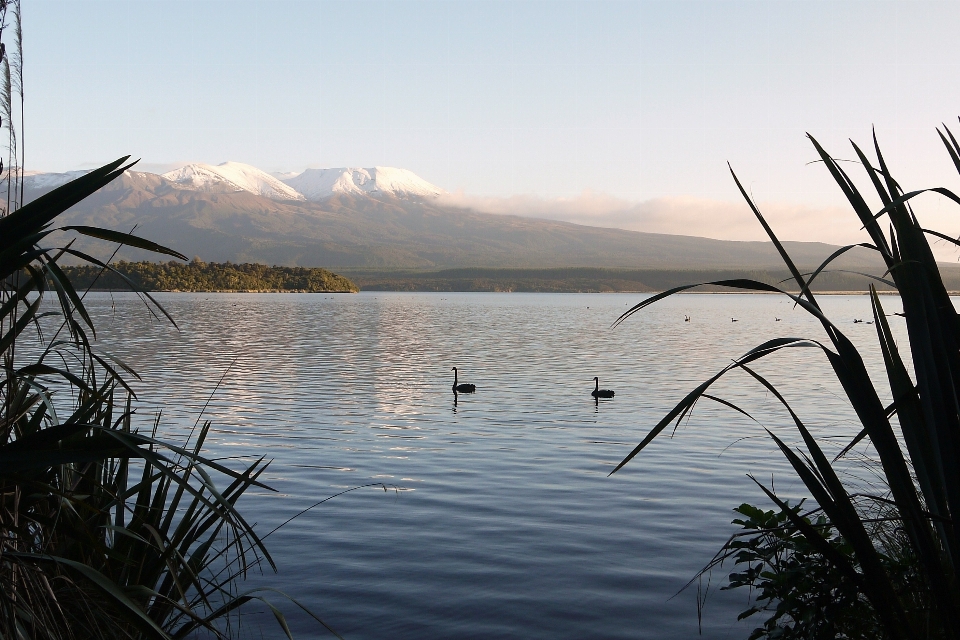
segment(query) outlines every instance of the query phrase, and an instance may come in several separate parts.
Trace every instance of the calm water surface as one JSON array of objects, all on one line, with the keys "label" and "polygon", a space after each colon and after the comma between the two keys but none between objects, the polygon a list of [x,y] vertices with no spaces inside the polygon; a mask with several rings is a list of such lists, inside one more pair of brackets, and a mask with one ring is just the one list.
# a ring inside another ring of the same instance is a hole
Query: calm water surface
[{"label": "calm water surface", "polygon": [[[278,493],[254,493],[240,505],[264,533],[309,504],[350,487],[381,481],[391,489],[366,488],[342,495],[290,523],[266,541],[281,570],[250,581],[277,587],[304,602],[347,638],[688,638],[698,634],[696,586],[673,597],[733,532],[731,509],[745,501],[767,506],[762,494],[744,474],[752,473],[788,498],[804,494],[762,428],[741,415],[706,400],[672,438],[663,436],[613,478],[609,471],[689,389],[751,347],[772,336],[825,337],[816,322],[780,298],[762,295],[687,295],[667,299],[611,331],[616,316],[644,297],[637,294],[408,294],[375,292],[355,295],[163,294],[156,296],[181,326],[181,332],[153,319],[134,296],[97,294],[88,298],[99,322],[101,347],[129,360],[142,376],[140,413],[143,419],[162,409],[162,433],[181,440],[225,371],[229,372],[204,413],[215,425],[205,450],[211,456],[274,459],[264,478]],[[815,433],[838,443],[857,432],[853,416],[817,349],[791,349],[756,367],[780,386]],[[799,440],[782,409],[743,374],[735,374],[716,390],[792,443]],[[715,591],[726,575],[715,572],[702,623],[703,638],[744,638],[752,626],[734,622],[747,593]],[[868,364],[881,381],[874,327],[851,321],[871,315],[865,296],[833,296],[821,302],[856,344],[867,345]],[[243,620],[248,637],[282,637],[271,616],[257,613]],[[322,629],[276,597],[299,637],[324,637]],[[450,390],[453,365],[478,391],[455,399]],[[617,397],[596,404],[590,395],[595,374]],[[886,297],[888,311],[899,310],[899,299]]]}]

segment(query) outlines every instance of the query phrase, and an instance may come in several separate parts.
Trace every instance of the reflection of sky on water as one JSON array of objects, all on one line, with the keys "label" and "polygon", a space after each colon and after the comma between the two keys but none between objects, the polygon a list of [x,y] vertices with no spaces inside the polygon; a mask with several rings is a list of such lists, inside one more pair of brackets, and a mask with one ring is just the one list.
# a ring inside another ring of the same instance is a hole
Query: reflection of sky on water
[{"label": "reflection of sky on water", "polygon": [[[731,509],[745,500],[764,504],[745,472],[767,481],[773,472],[777,491],[794,498],[802,493],[776,449],[756,424],[715,403],[701,402],[671,440],[667,434],[612,479],[605,475],[688,390],[748,349],[777,334],[820,338],[822,330],[802,312],[772,296],[687,295],[669,299],[610,331],[610,324],[638,295],[410,294],[371,293],[355,295],[166,294],[158,297],[182,326],[182,333],[151,320],[133,299],[117,296],[117,319],[129,324],[101,331],[102,340],[143,374],[141,415],[163,407],[162,429],[169,437],[183,438],[225,370],[236,360],[205,412],[215,425],[205,450],[216,456],[265,456],[274,461],[264,477],[280,494],[253,494],[245,505],[265,529],[336,491],[377,481],[399,491],[365,490],[343,495],[291,523],[269,541],[283,573],[263,579],[312,604],[348,638],[481,636],[490,637],[690,637],[696,633],[694,593],[668,600],[712,555],[730,533]],[[792,349],[757,367],[779,385],[812,429],[837,447],[858,428],[816,349]],[[721,382],[714,390],[793,443],[799,439],[775,401],[740,376]],[[873,345],[875,329],[851,320],[869,315],[865,297],[826,297],[822,303],[856,344]],[[743,604],[741,594],[718,593],[707,606],[704,638],[745,637],[746,629],[732,622]],[[478,392],[452,397],[453,365]],[[597,403],[590,395],[596,374],[617,398]],[[112,313],[109,296],[92,298],[91,311],[107,320]],[[872,348],[866,361],[881,382],[879,356]],[[845,476],[858,483],[863,469],[850,463]],[[316,635],[310,624],[297,619],[300,634]]]}]

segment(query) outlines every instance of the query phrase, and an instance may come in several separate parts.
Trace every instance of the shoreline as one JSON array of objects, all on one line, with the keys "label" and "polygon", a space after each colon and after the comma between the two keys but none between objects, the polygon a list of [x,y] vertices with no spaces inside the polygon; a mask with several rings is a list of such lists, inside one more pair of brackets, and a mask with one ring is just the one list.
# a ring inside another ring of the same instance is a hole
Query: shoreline
[{"label": "shoreline", "polygon": [[[324,291],[301,289],[144,289],[145,292],[153,294],[154,293],[274,293],[279,294],[296,293],[319,294],[352,294],[359,293],[359,291],[343,290],[324,290]],[[103,293],[138,293],[134,290],[129,288],[124,289],[120,288],[98,288],[94,287],[89,289],[90,292]]]},{"label": "shoreline", "polygon": [[[764,293],[760,291],[742,291],[709,283],[728,281],[749,280],[780,288],[799,290],[790,271],[774,269],[617,269],[582,267],[548,269],[490,268],[463,268],[424,272],[392,270],[368,271],[343,269],[342,274],[364,291],[509,292],[547,292],[582,293],[599,292],[659,293],[679,287],[693,286],[685,292]],[[867,294],[870,278],[881,278],[882,270],[873,275],[841,271],[824,271],[819,273],[813,285],[814,293],[840,295]],[[949,291],[960,291],[960,269],[945,270],[944,283]],[[878,291],[894,291],[893,286],[876,281]],[[808,277],[816,268],[799,267]]]},{"label": "shoreline", "polygon": [[[321,290],[295,289],[193,289],[159,289],[147,291],[151,293],[275,293],[279,294],[294,293],[319,294],[348,294],[359,293],[359,291],[343,290]],[[108,291],[120,291],[115,289],[111,289]]]},{"label": "shoreline", "polygon": [[[645,291],[629,290],[607,291],[588,291],[576,290],[562,291],[558,290],[544,291],[505,290],[495,291],[453,290],[396,290],[374,289],[356,291],[342,290],[318,291],[314,290],[276,289],[264,289],[260,290],[250,289],[146,289],[146,293],[209,293],[236,294],[240,293],[263,294],[346,294],[369,293],[408,293],[413,294],[436,293],[484,293],[537,294],[541,293],[554,294],[631,294],[656,295],[664,291]],[[714,290],[696,291],[686,290],[674,295],[783,295],[782,293],[765,291],[733,290],[718,291]],[[822,296],[858,295],[863,296],[869,295],[869,291],[857,290],[815,291],[814,295]],[[89,292],[102,293],[138,293],[132,289],[90,288]],[[899,291],[889,290],[877,290],[878,296],[900,295]],[[948,296],[960,296],[960,291],[948,291]],[[786,293],[797,295],[797,291],[786,291]]]}]

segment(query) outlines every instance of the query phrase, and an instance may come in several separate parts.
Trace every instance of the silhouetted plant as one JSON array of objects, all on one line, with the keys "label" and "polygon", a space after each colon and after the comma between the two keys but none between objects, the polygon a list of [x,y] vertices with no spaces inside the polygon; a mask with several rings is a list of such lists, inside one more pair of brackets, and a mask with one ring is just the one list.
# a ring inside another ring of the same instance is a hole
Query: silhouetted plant
[{"label": "silhouetted plant", "polygon": [[[846,579],[838,565],[825,557],[820,544],[814,545],[799,530],[786,509],[765,511],[749,504],[744,504],[734,510],[742,516],[732,521],[744,530],[733,536],[704,571],[709,571],[731,560],[737,569],[729,574],[729,583],[721,589],[750,588],[752,605],[738,616],[741,620],[759,614],[769,614],[764,623],[750,634],[750,640],[762,638],[875,638],[883,636],[872,608],[853,582]],[[800,507],[786,507],[801,518],[838,554],[854,565],[853,550],[822,513],[802,513]],[[886,569],[904,579],[911,570],[912,563],[895,561],[896,557],[882,554]],[[915,587],[916,580],[897,583],[899,587]]]},{"label": "silhouetted plant", "polygon": [[[121,374],[137,375],[123,361],[94,350],[89,339],[96,329],[78,294],[57,263],[65,254],[89,261],[109,271],[110,266],[66,247],[44,248],[54,217],[128,169],[123,158],[67,184],[0,219],[0,351],[3,355],[0,421],[0,633],[5,637],[167,637],[203,627],[220,634],[214,623],[250,597],[235,595],[233,581],[262,559],[271,560],[254,532],[235,508],[236,500],[257,481],[265,466],[261,459],[240,473],[199,455],[209,425],[202,425],[189,449],[162,443],[131,428],[133,393]],[[179,257],[174,251],[133,236],[102,229],[73,227],[79,233]],[[212,476],[224,476],[230,484],[220,491]],[[58,311],[44,304],[48,293],[55,294]]]},{"label": "silhouetted plant", "polygon": [[[872,240],[840,248],[812,273],[801,274],[734,174],[736,184],[788,267],[801,293],[794,295],[769,284],[745,279],[708,283],[737,289],[783,293],[822,324],[827,341],[788,337],[769,340],[751,350],[694,389],[660,421],[613,471],[628,463],[672,422],[682,420],[708,391],[710,386],[731,370],[743,371],[781,403],[803,440],[804,449],[794,449],[768,431],[821,509],[823,520],[813,521],[760,485],[779,510],[779,515],[748,511],[744,526],[755,527],[757,518],[767,523],[746,543],[765,553],[775,550],[774,563],[744,554],[740,560],[800,571],[784,584],[772,576],[735,574],[734,584],[764,588],[772,600],[815,603],[825,589],[866,605],[865,616],[884,638],[960,638],[960,540],[955,519],[960,513],[960,321],[943,283],[926,235],[958,243],[942,233],[922,228],[911,209],[910,200],[930,190],[960,204],[954,192],[941,188],[905,192],[890,173],[874,135],[876,167],[856,144],[852,145],[883,205],[873,212],[846,172],[811,136],[810,140]],[[756,361],[792,347],[815,347],[823,353],[860,421],[861,431],[838,457],[866,438],[876,453],[876,470],[886,483],[873,495],[853,499],[819,444],[779,390],[750,366]],[[902,359],[875,288],[870,287],[872,309],[893,403],[885,407],[855,346],[824,313],[810,287],[832,260],[857,245],[877,251],[888,271],[879,281],[895,287],[901,296],[915,381]],[[789,630],[793,637],[823,637],[807,629],[797,607],[762,632],[774,637]],[[663,298],[699,285],[674,288],[640,302],[620,317],[616,324]],[[938,133],[956,167],[960,172],[960,145],[946,126]],[[882,518],[871,517],[877,503],[887,507]],[[878,221],[884,216],[890,221],[889,232],[885,234]],[[828,571],[829,580],[814,580],[817,571]],[[899,437],[890,419],[899,422]],[[904,571],[916,579],[903,581]],[[737,536],[730,544],[742,544]]]},{"label": "silhouetted plant", "polygon": [[19,3],[0,0],[0,36],[9,9],[15,17],[16,52],[12,63],[0,44],[2,117],[10,138],[10,157],[6,171],[8,208],[0,212],[0,511],[0,638],[181,638],[202,631],[219,638],[236,632],[234,611],[251,600],[264,601],[289,637],[291,633],[281,613],[261,596],[261,589],[239,594],[236,583],[250,570],[273,562],[257,534],[236,508],[237,500],[253,486],[269,489],[258,480],[266,467],[262,458],[239,472],[200,455],[210,424],[196,425],[190,440],[179,446],[156,439],[156,422],[148,436],[132,426],[134,393],[123,376],[138,376],[125,362],[91,346],[97,331],[80,295],[59,264],[64,257],[83,261],[120,278],[141,294],[156,314],[174,321],[152,297],[108,264],[72,248],[72,242],[51,247],[54,231],[72,232],[186,260],[180,253],[126,233],[84,226],[53,227],[55,218],[129,169],[126,157],[92,171],[22,206],[22,175],[11,118],[14,94],[22,98]]}]

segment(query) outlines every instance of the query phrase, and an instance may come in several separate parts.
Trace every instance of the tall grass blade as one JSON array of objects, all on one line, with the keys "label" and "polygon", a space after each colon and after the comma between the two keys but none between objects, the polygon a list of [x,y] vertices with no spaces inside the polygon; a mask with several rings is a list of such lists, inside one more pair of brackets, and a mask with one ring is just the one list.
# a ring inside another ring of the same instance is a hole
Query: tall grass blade
[{"label": "tall grass blade", "polygon": [[[683,417],[714,382],[736,367],[752,376],[787,409],[802,438],[807,453],[798,454],[773,433],[769,432],[827,518],[850,546],[856,568],[834,550],[818,530],[766,488],[762,489],[806,542],[832,561],[868,600],[889,638],[929,637],[960,639],[960,546],[955,520],[960,512],[960,320],[949,297],[926,236],[931,235],[960,245],[960,241],[921,227],[910,206],[918,195],[932,191],[960,205],[960,198],[947,188],[904,191],[892,176],[873,133],[878,169],[855,143],[855,151],[883,205],[874,213],[850,177],[812,136],[808,137],[873,242],[862,246],[878,250],[886,263],[888,278],[860,274],[893,287],[901,294],[916,384],[901,357],[875,286],[870,284],[872,312],[893,402],[885,407],[860,354],[848,337],[820,311],[810,287],[826,266],[853,246],[839,248],[805,280],[734,174],[734,181],[801,288],[799,297],[780,290],[820,322],[833,348],[813,340],[790,339],[782,344],[764,343],[688,393],[614,469],[619,470],[676,418]],[[776,387],[749,365],[767,355],[801,344],[821,348],[861,425],[855,438],[831,461]],[[891,494],[870,497],[893,515],[877,519],[868,517],[845,488],[832,465],[863,440],[868,440],[877,458],[867,458]],[[960,173],[960,146],[948,128],[937,132]],[[615,326],[650,304],[694,285],[678,287],[637,304],[617,319]],[[891,230],[886,237],[877,220],[886,214]],[[890,421],[896,415],[903,438],[899,441]],[[914,582],[901,583],[896,571],[906,571]],[[716,557],[723,558],[734,548],[729,546]],[[736,404],[722,403],[749,416]]]}]

